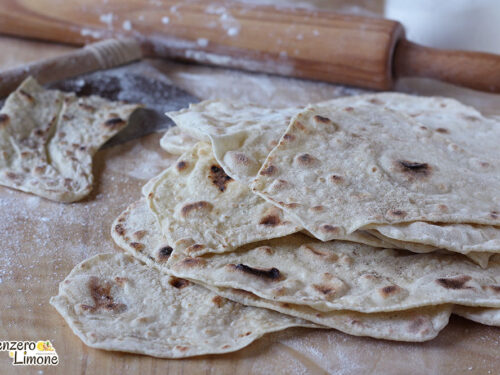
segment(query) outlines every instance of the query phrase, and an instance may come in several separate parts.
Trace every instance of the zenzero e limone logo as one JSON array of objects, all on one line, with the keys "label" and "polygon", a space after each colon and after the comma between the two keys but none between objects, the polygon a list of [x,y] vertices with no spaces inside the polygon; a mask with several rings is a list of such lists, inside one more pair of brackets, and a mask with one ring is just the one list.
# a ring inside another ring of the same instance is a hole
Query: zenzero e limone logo
[{"label": "zenzero e limone logo", "polygon": [[12,364],[15,365],[41,366],[52,365],[58,365],[59,359],[56,351],[49,340],[44,341],[0,341],[0,351],[7,351],[12,359]]}]

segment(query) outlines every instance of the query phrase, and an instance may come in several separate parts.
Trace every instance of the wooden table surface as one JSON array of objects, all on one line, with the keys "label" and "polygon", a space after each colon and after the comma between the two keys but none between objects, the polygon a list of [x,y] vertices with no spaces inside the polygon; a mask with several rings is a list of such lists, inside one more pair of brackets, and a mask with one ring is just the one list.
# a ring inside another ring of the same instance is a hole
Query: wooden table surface
[{"label": "wooden table surface", "polygon": [[[48,302],[50,297],[56,294],[59,283],[77,263],[96,253],[118,251],[109,235],[110,223],[130,203],[139,198],[141,186],[174,160],[157,146],[161,134],[155,134],[98,152],[94,167],[96,182],[93,193],[81,203],[60,204],[2,187],[0,193],[0,340],[51,340],[59,355],[60,363],[57,367],[13,367],[7,352],[0,352],[0,374],[161,374],[282,374],[404,374],[500,374],[500,329],[484,326],[453,317],[448,327],[434,340],[421,344],[409,344],[354,337],[335,331],[293,329],[266,336],[237,353],[180,360],[163,360],[142,356],[97,350],[86,347],[72,332]],[[326,84],[163,62],[151,62],[176,84],[203,99],[219,97],[280,107],[322,100],[358,91]],[[485,113],[500,115],[500,96],[488,95],[429,81],[406,80],[398,84],[397,90],[425,95],[444,95],[453,97],[475,106]],[[65,51],[67,47],[18,40],[0,37],[0,69]]]}]

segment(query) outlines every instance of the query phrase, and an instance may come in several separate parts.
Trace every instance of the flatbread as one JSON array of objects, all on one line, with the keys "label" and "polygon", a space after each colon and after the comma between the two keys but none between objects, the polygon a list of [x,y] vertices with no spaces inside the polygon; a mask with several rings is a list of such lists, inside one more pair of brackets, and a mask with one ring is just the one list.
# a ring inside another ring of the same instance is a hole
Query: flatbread
[{"label": "flatbread", "polygon": [[[270,111],[261,107],[227,103],[219,101],[205,101],[178,112],[167,113],[178,125],[181,130],[194,137],[211,141],[216,159],[229,176],[241,182],[248,183],[255,177],[255,169],[261,166],[271,150],[288,125],[290,117],[299,112],[298,108]],[[349,105],[370,105],[376,107],[388,107],[408,115],[433,130],[452,137],[459,135],[462,130],[470,133],[476,126],[481,133],[488,134],[488,130],[500,121],[483,117],[476,109],[464,105],[453,99],[437,97],[421,97],[395,93],[381,93],[340,98],[317,104],[320,108],[342,107]],[[367,242],[370,238],[365,235],[363,243],[375,246],[398,247],[418,252],[433,251],[440,248],[457,251],[456,241],[452,240],[448,242],[449,236],[442,236],[431,227],[426,231],[426,222],[418,222],[421,236],[415,236],[411,233],[406,234],[407,226],[394,224],[387,227],[395,227],[400,235],[396,238],[385,238],[379,231],[377,236],[383,243]],[[476,240],[484,235],[474,227],[461,223],[462,237]],[[483,267],[488,263],[489,254],[482,253],[478,243],[477,252],[467,255]],[[500,233],[497,227],[489,227],[488,232],[489,239],[497,239]],[[343,238],[356,241],[357,232]],[[411,238],[414,243],[409,243],[405,238]],[[425,242],[421,242],[420,237],[425,238]],[[491,246],[486,249],[491,250]]]},{"label": "flatbread", "polygon": [[[220,288],[204,285],[219,295],[246,305],[267,308],[300,318],[354,335],[402,341],[425,341],[434,338],[447,324],[451,310],[451,306],[445,305],[426,307],[408,311],[372,314],[366,314],[350,311],[336,311],[321,313],[307,306],[275,302],[271,300],[265,300],[249,292],[230,288]],[[173,250],[161,234],[159,225],[150,211],[144,198],[129,206],[113,223],[111,234],[113,239],[120,247],[133,256],[165,273],[169,272],[166,263]]]},{"label": "flatbread", "polygon": [[[338,238],[372,224],[393,224],[419,221],[500,225],[500,198],[496,187],[500,185],[500,165],[494,160],[500,160],[499,149],[470,150],[450,141],[445,135],[421,126],[410,118],[390,110],[371,106],[358,107],[309,109],[301,113],[293,120],[277,147],[271,151],[252,186],[253,191],[285,210],[316,237],[324,241]],[[489,136],[496,136],[492,128]],[[500,137],[499,126],[496,137]],[[475,134],[464,134],[464,138]]]},{"label": "flatbread", "polygon": [[189,135],[184,131],[177,126],[173,126],[167,130],[160,140],[160,146],[166,151],[171,154],[176,155],[181,155],[186,152],[190,150],[199,140]]},{"label": "flatbread", "polygon": [[251,192],[247,186],[227,176],[213,156],[211,147],[208,143],[200,142],[190,151],[182,155],[174,166],[168,169],[143,190],[147,193],[149,206],[159,221],[163,232],[173,246],[189,253],[196,254],[230,251],[242,245],[264,239],[280,237],[300,230],[300,228],[285,218],[282,211]]},{"label": "flatbread", "polygon": [[491,308],[470,307],[462,306],[454,306],[453,313],[469,320],[486,325],[500,327],[500,310]]},{"label": "flatbread", "polygon": [[[375,230],[385,237],[401,241],[416,242],[438,248],[445,248],[451,251],[467,254],[474,252],[479,252],[500,253],[500,232],[499,228],[491,226],[472,225],[462,224],[448,224],[413,222],[393,226],[389,225],[385,226],[375,226]],[[474,228],[474,230],[469,229]]]},{"label": "flatbread", "polygon": [[449,303],[469,306],[500,307],[500,255],[493,256],[488,267],[484,269],[474,264],[461,255],[430,254],[415,254],[407,251],[374,248],[369,246],[341,241],[322,242],[299,234],[246,246],[231,253],[209,254],[199,257],[190,257],[175,250],[168,261],[169,270],[176,276],[199,281],[208,285],[246,290],[264,299],[285,303],[306,305],[321,311],[350,310],[368,313],[405,310],[425,306]]},{"label": "flatbread", "polygon": [[128,118],[138,106],[116,102],[112,102],[96,96],[78,98],[72,93],[65,93],[55,90],[45,90],[32,78],[28,78],[8,98],[0,113],[0,179],[0,184],[49,199],[64,202],[73,202],[81,199],[91,192],[93,182],[92,167],[92,158],[101,145],[127,125]]},{"label": "flatbread", "polygon": [[51,299],[51,303],[85,344],[95,348],[137,353],[166,358],[180,358],[200,355],[233,352],[246,346],[266,333],[273,332],[296,326],[310,327],[314,325],[302,320],[265,309],[245,306],[223,298],[208,290],[191,282],[164,274],[140,262],[131,256],[123,254],[99,254],[77,265],[60,285],[59,294]]}]

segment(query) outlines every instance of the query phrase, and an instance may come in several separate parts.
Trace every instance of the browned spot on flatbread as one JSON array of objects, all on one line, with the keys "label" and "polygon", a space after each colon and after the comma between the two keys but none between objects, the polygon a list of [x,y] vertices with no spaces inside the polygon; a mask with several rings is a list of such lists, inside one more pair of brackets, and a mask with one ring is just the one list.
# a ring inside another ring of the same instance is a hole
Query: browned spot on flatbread
[{"label": "browned spot on flatbread", "polygon": [[30,102],[33,103],[35,100],[33,96],[27,92],[23,90],[19,90],[20,95]]},{"label": "browned spot on flatbread", "polygon": [[449,130],[445,128],[438,128],[437,127],[436,132],[444,134],[449,134]]},{"label": "browned spot on flatbread", "polygon": [[340,229],[338,226],[334,226],[329,224],[324,224],[320,226],[320,230],[325,233],[337,234],[340,233]]},{"label": "browned spot on flatbread", "polygon": [[254,250],[257,250],[266,253],[267,255],[271,255],[275,252],[274,251],[270,246],[261,246]]},{"label": "browned spot on flatbread", "polygon": [[322,294],[330,297],[335,295],[336,293],[337,295],[337,290],[335,287],[335,286],[328,284],[312,284],[313,288]]},{"label": "browned spot on flatbread", "polygon": [[173,248],[169,246],[162,246],[158,251],[158,262],[162,263],[163,262],[167,261],[173,251]]},{"label": "browned spot on flatbread", "polygon": [[431,171],[431,167],[426,163],[416,162],[404,160],[397,160],[396,165],[399,171],[409,176],[414,177],[421,178],[430,176]]},{"label": "browned spot on flatbread", "polygon": [[126,123],[126,121],[119,117],[115,117],[105,121],[104,126],[107,128],[112,130],[117,129],[125,125]]},{"label": "browned spot on flatbread", "polygon": [[115,281],[118,285],[123,287],[125,284],[125,283],[129,281],[128,278],[124,277],[115,277]]},{"label": "browned spot on flatbread", "polygon": [[285,207],[290,209],[294,209],[297,208],[301,206],[299,203],[293,202],[289,203],[279,202]]},{"label": "browned spot on flatbread", "polygon": [[331,181],[336,184],[341,184],[344,180],[344,178],[342,176],[338,175],[331,175],[330,178]]},{"label": "browned spot on flatbread", "polygon": [[280,306],[284,308],[289,308],[292,306],[288,303],[284,303],[283,302],[279,303]]},{"label": "browned spot on flatbread", "polygon": [[94,302],[94,306],[85,305],[81,305],[82,309],[93,313],[99,310],[104,310],[111,311],[115,313],[120,313],[126,310],[127,306],[124,304],[114,302],[114,298],[111,294],[112,283],[108,281],[103,281],[101,284],[99,278],[95,277],[91,277],[88,283],[88,287],[90,291],[90,294]]},{"label": "browned spot on flatbread", "polygon": [[178,289],[181,289],[189,285],[190,283],[189,281],[184,279],[171,276],[169,279],[168,283],[172,286]]},{"label": "browned spot on flatbread", "polygon": [[447,206],[443,204],[439,204],[438,207],[441,212],[448,212],[448,208]]},{"label": "browned spot on flatbread", "polygon": [[306,129],[306,127],[299,121],[295,121],[295,122],[293,126],[302,131],[305,131]]},{"label": "browned spot on flatbread", "polygon": [[387,212],[388,216],[396,217],[399,218],[403,218],[408,215],[407,214],[405,211],[399,210],[395,209],[397,210],[390,210]]},{"label": "browned spot on flatbread", "polygon": [[284,140],[289,141],[294,141],[296,137],[293,134],[285,133],[283,137]]},{"label": "browned spot on flatbread", "polygon": [[180,262],[179,265],[185,267],[194,267],[201,266],[206,264],[206,261],[200,258],[194,257],[187,257]]},{"label": "browned spot on flatbread", "polygon": [[301,166],[307,167],[312,165],[315,163],[317,159],[307,153],[302,154],[298,155],[296,159],[298,164]]},{"label": "browned spot on flatbread", "polygon": [[441,286],[448,289],[458,290],[461,289],[474,289],[471,287],[465,286],[465,285],[468,281],[472,279],[470,276],[466,275],[462,275],[458,276],[449,278],[440,278],[435,281]]},{"label": "browned spot on flatbread", "polygon": [[176,349],[182,352],[184,352],[188,350],[190,348],[186,346],[176,345],[175,348]]},{"label": "browned spot on flatbread", "polygon": [[121,224],[117,224],[114,229],[119,235],[124,235],[126,231],[123,225]]},{"label": "browned spot on flatbread", "polygon": [[222,345],[222,349],[227,349],[231,347],[231,346],[227,344],[223,346]]},{"label": "browned spot on flatbread", "polygon": [[140,240],[147,234],[147,230],[139,230],[133,233],[134,238],[138,239],[136,240]]},{"label": "browned spot on flatbread", "polygon": [[491,210],[490,217],[494,219],[498,219],[500,214],[496,211],[492,211]]},{"label": "browned spot on flatbread", "polygon": [[71,189],[72,187],[73,180],[70,178],[65,178],[64,181],[64,185],[67,189]]},{"label": "browned spot on flatbread", "polygon": [[237,164],[246,166],[250,164],[250,159],[243,153],[239,152],[230,153],[232,158],[235,162]]},{"label": "browned spot on flatbread", "polygon": [[190,246],[184,251],[189,254],[194,252],[198,252],[206,247],[205,245],[199,244],[194,244]]},{"label": "browned spot on flatbread", "polygon": [[187,169],[188,165],[189,164],[185,161],[179,161],[176,165],[176,169],[180,172],[181,172],[186,169]]},{"label": "browned spot on flatbread", "polygon": [[311,210],[315,212],[321,212],[325,210],[325,207],[320,205],[319,206],[315,206],[311,207]]},{"label": "browned spot on flatbread", "polygon": [[4,114],[0,113],[0,129],[3,128],[7,127],[10,121],[10,117],[6,114]]},{"label": "browned spot on flatbread", "polygon": [[34,171],[35,171],[36,174],[43,174],[45,172],[46,168],[46,167],[44,164],[43,166],[39,166],[35,167]]},{"label": "browned spot on flatbread", "polygon": [[349,112],[355,111],[354,110],[354,108],[352,107],[346,107],[345,106],[344,111]]},{"label": "browned spot on flatbread", "polygon": [[496,293],[500,293],[500,285],[488,285],[481,288],[486,289],[487,289],[492,291]]},{"label": "browned spot on flatbread", "polygon": [[233,293],[241,295],[246,297],[248,298],[255,299],[259,298],[253,293],[242,289],[232,288]]},{"label": "browned spot on flatbread", "polygon": [[96,110],[96,108],[92,106],[85,103],[80,102],[79,101],[78,106],[87,111],[91,112],[95,112]]},{"label": "browned spot on flatbread", "polygon": [[321,251],[322,250],[317,249],[311,245],[304,245],[300,247],[310,252],[315,255],[323,258],[326,260],[333,262],[337,261],[339,259],[338,255],[337,255],[333,253]]},{"label": "browned spot on flatbread", "polygon": [[384,104],[384,102],[376,98],[372,98],[368,101],[373,104],[380,105]]},{"label": "browned spot on flatbread", "polygon": [[383,298],[387,298],[400,292],[401,290],[401,288],[399,286],[395,285],[390,285],[379,289],[379,293]]},{"label": "browned spot on flatbread", "polygon": [[223,192],[227,189],[227,184],[232,181],[232,178],[228,176],[220,166],[216,165],[212,165],[210,168],[210,178],[212,182],[219,190],[219,191]]},{"label": "browned spot on flatbread", "polygon": [[239,334],[239,337],[244,337],[249,336],[252,332],[249,331],[241,334]]},{"label": "browned spot on flatbread", "polygon": [[280,217],[277,215],[270,214],[263,217],[259,222],[259,224],[272,227],[277,226],[281,223]]},{"label": "browned spot on flatbread", "polygon": [[205,201],[200,201],[192,203],[186,205],[182,207],[181,212],[182,216],[185,217],[192,211],[197,210],[201,210],[210,211],[213,207],[214,206],[210,203]]},{"label": "browned spot on flatbread", "polygon": [[216,296],[212,298],[212,302],[218,307],[220,308],[224,305],[225,301],[225,298],[222,297],[217,295],[218,296]]},{"label": "browned spot on flatbread", "polygon": [[260,171],[260,173],[261,175],[270,176],[274,174],[277,170],[276,166],[270,165],[269,166]]},{"label": "browned spot on flatbread", "polygon": [[145,246],[144,244],[137,242],[132,242],[131,241],[130,246],[136,250],[136,251],[141,252],[144,250]]},{"label": "browned spot on flatbread", "polygon": [[328,118],[323,116],[317,115],[316,115],[313,117],[316,122],[326,124],[330,124],[331,122],[332,121]]},{"label": "browned spot on flatbread", "polygon": [[227,266],[234,270],[235,270],[252,275],[265,280],[275,281],[279,280],[283,277],[280,272],[277,268],[271,267],[273,268],[265,269],[255,268],[242,264],[230,264]]},{"label": "browned spot on flatbread", "polygon": [[408,327],[409,331],[413,333],[417,333],[421,331],[423,326],[424,328],[426,325],[427,320],[424,317],[418,316],[411,321]]}]

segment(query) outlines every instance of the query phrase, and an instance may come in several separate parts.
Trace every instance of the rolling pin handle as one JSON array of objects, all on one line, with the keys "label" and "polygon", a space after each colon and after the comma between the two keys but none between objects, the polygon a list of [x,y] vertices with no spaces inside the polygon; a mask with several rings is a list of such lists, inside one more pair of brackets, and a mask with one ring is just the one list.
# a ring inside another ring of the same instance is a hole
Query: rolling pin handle
[{"label": "rolling pin handle", "polygon": [[478,90],[495,93],[500,93],[500,56],[495,54],[476,52],[445,50],[438,49],[422,46],[403,39],[397,44],[394,56],[393,70],[396,77],[412,77],[431,78],[466,87]]}]

